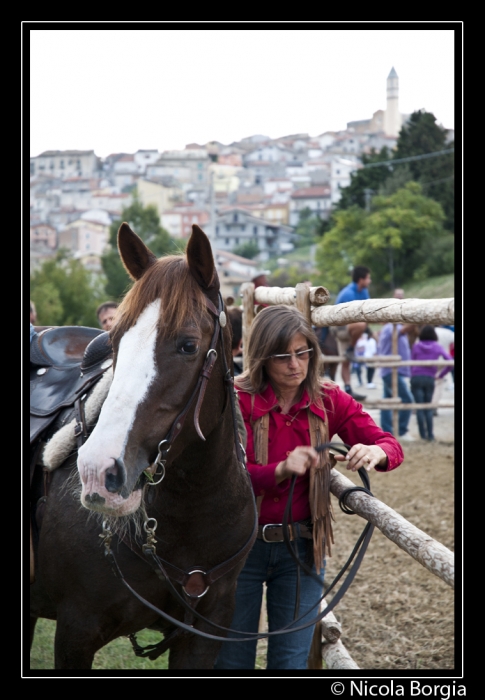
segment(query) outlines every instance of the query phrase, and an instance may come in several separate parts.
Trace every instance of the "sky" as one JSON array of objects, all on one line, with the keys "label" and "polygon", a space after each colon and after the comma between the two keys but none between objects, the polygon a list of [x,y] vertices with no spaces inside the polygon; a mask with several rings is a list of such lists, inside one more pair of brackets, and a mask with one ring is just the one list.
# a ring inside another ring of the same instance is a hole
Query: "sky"
[{"label": "sky", "polygon": [[47,150],[92,150],[102,159],[115,152],[135,153],[138,149],[178,150],[190,143],[204,144],[213,140],[226,144],[257,134],[275,138],[298,133],[316,136],[328,131],[345,130],[348,121],[370,119],[375,111],[386,108],[386,80],[393,66],[399,78],[399,110],[406,115],[421,108],[434,114],[439,124],[453,130],[455,107],[461,107],[461,90],[455,96],[455,23],[402,23],[368,26],[364,23],[314,23],[310,25],[241,22],[222,26],[198,22],[189,26],[152,22],[142,28],[135,23],[108,25],[85,22],[58,25],[26,22],[24,48],[30,43],[30,57],[24,59],[24,84],[30,103],[24,106],[23,119],[30,123],[25,135],[31,158]]}]

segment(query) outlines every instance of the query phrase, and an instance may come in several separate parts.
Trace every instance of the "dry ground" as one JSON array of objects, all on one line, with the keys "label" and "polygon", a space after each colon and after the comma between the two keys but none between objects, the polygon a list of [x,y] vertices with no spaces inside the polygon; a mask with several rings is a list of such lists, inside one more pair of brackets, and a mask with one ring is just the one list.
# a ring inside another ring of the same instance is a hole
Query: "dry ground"
[{"label": "dry ground", "polygon": [[[379,531],[375,529],[361,566],[351,586],[333,612],[342,625],[342,643],[361,669],[455,669],[454,589],[424,567]],[[391,507],[407,520],[454,552],[454,442],[423,443],[416,442],[404,444],[405,461],[397,470],[386,474],[371,473],[371,491],[377,498]],[[344,514],[336,503],[335,549],[327,564],[326,579],[328,584],[346,560],[366,522],[358,516]]]}]

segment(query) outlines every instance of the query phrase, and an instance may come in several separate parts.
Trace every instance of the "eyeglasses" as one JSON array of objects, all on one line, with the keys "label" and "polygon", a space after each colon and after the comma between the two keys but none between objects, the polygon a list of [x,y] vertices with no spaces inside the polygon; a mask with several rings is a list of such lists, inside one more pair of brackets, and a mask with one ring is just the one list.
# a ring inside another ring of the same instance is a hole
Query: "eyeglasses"
[{"label": "eyeglasses", "polygon": [[305,361],[309,360],[313,352],[313,347],[308,349],[294,353],[286,354],[278,354],[272,355],[264,359],[269,359],[273,360],[276,364],[284,364],[290,362],[294,356],[297,360],[301,360]]}]

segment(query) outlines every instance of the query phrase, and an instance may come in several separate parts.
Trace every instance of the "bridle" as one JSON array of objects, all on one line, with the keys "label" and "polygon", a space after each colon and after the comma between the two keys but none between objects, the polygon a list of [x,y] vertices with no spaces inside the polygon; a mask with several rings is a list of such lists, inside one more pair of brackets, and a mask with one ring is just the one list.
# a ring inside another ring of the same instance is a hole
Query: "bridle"
[{"label": "bridle", "polygon": [[[303,618],[297,617],[285,628],[265,633],[251,633],[234,630],[218,625],[196,611],[197,602],[207,593],[210,585],[234,568],[251,549],[256,538],[258,525],[258,515],[252,485],[250,490],[253,497],[254,523],[251,536],[239,551],[227,560],[209,570],[194,568],[185,571],[157,556],[155,535],[156,521],[153,517],[146,520],[147,543],[142,546],[143,553],[158,575],[167,585],[173,595],[185,609],[185,617],[183,622],[169,615],[152,604],[136,592],[125,579],[110,547],[112,532],[104,521],[102,538],[105,546],[105,555],[109,557],[115,574],[141,603],[175,626],[175,630],[169,634],[159,643],[142,647],[138,645],[135,634],[128,635],[136,655],[156,659],[169,648],[173,639],[184,632],[223,642],[241,642],[294,632],[316,624],[334,608],[350,585],[360,565],[374,529],[370,522],[365,527],[346,563],[314,607],[316,609],[352,563],[346,579],[329,604],[313,619],[308,621],[308,610],[305,614],[306,622],[299,626],[295,624]],[[233,422],[234,440],[237,458],[249,477],[245,463],[244,449],[239,442],[233,378],[227,363],[224,347],[223,329],[227,322],[220,293],[218,297],[218,308],[205,296],[205,302],[215,321],[211,342],[194,388],[185,406],[175,419],[166,437],[160,441],[155,462],[158,479],[149,485],[158,485],[165,477],[165,465],[170,448],[182,429],[189,411],[197,396],[194,414],[194,426],[201,439],[205,440],[199,425],[200,410],[211,373],[218,357],[216,345],[220,341],[225,383],[231,406]],[[288,534],[288,523],[296,477],[293,476],[283,522],[284,541],[296,563],[307,575],[315,576],[311,569],[301,561],[292,546]],[[371,495],[367,472],[362,468],[358,470],[365,486],[346,489],[339,498],[339,505],[344,512],[354,514],[345,504],[345,500],[352,491],[361,490]],[[220,631],[241,636],[237,637],[220,636],[201,631],[193,626],[194,618],[200,619]],[[333,449],[345,455],[350,446],[337,443],[323,443],[316,450]],[[143,559],[127,537],[120,536],[123,542],[138,556]],[[172,579],[182,586],[183,596],[174,586]]]}]

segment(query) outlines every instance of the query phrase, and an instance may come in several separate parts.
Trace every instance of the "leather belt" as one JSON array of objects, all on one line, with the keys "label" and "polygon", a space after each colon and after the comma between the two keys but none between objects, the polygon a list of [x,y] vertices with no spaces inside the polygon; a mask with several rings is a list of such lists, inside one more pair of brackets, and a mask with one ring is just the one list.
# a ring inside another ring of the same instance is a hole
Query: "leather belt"
[{"label": "leather belt", "polygon": [[[278,542],[284,542],[283,529],[283,524],[267,524],[258,526],[257,538],[269,543]],[[293,525],[289,524],[288,527],[289,538],[291,542],[299,537],[307,539],[312,539],[312,530],[304,521],[298,522]]]}]

